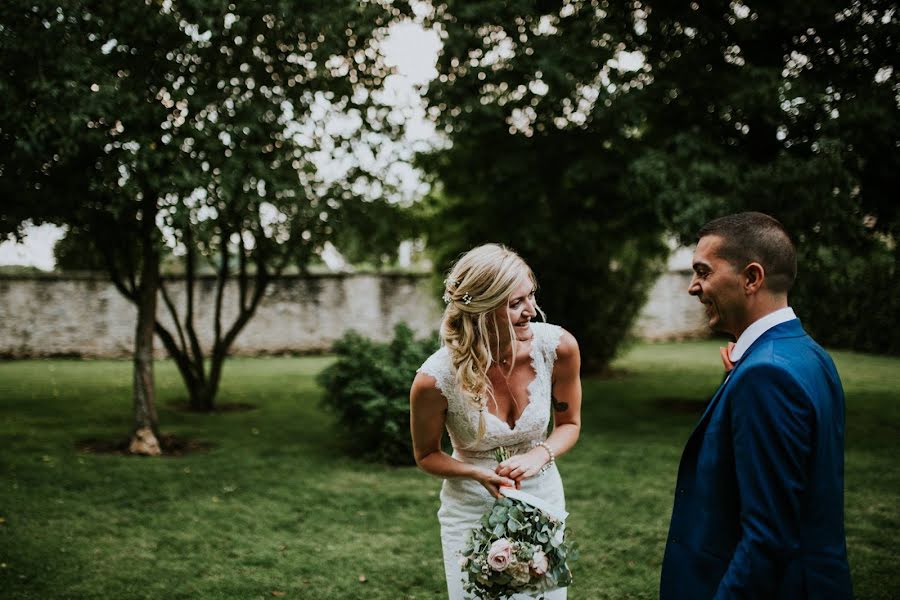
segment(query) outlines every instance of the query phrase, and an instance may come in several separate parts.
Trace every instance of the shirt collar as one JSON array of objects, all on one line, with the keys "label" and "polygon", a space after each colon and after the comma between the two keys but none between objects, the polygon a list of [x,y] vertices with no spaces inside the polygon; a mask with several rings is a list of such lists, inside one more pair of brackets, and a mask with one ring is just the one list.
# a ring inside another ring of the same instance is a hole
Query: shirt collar
[{"label": "shirt collar", "polygon": [[755,341],[768,330],[780,324],[797,318],[791,307],[786,307],[768,314],[751,324],[740,336],[729,354],[731,362],[736,362],[741,359],[744,354]]}]

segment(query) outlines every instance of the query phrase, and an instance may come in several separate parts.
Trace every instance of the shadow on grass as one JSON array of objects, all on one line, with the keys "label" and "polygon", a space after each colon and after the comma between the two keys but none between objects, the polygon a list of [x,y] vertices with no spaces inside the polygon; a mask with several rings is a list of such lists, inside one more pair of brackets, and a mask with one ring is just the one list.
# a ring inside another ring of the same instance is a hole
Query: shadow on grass
[{"label": "shadow on grass", "polygon": [[[208,452],[216,446],[209,442],[180,437],[172,434],[161,434],[158,439],[163,457],[178,457],[190,454],[202,454]],[[103,454],[123,456],[136,456],[147,457],[129,452],[130,439],[125,438],[115,440],[93,439],[78,440],[75,444],[76,449],[85,454]]]},{"label": "shadow on grass", "polygon": [[217,403],[213,409],[209,410],[195,409],[186,399],[179,399],[165,404],[168,408],[176,412],[200,414],[242,413],[259,410],[259,406],[251,403],[237,402]]},{"label": "shadow on grass", "polygon": [[659,397],[652,400],[652,405],[657,409],[668,414],[672,414],[695,415],[699,417],[710,400],[709,398],[701,399],[692,399],[676,397]]}]

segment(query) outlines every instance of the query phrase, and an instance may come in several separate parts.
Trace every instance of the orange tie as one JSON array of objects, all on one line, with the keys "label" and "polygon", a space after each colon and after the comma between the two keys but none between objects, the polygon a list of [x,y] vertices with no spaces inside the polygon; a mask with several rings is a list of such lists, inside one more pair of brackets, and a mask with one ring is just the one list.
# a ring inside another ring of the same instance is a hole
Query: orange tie
[{"label": "orange tie", "polygon": [[730,358],[730,351],[734,348],[735,344],[734,342],[729,342],[726,348],[720,347],[720,353],[725,370],[726,374],[734,368],[734,364]]}]

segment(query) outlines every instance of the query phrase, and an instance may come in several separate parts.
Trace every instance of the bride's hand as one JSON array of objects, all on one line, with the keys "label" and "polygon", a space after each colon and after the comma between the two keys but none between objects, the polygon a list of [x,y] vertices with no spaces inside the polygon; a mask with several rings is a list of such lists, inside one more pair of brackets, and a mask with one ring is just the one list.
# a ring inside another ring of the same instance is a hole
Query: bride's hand
[{"label": "bride's hand", "polygon": [[537,474],[546,464],[549,458],[547,452],[540,447],[537,447],[526,453],[512,456],[498,465],[496,469],[496,473],[501,476],[510,478],[515,480],[518,488],[520,482]]},{"label": "bride's hand", "polygon": [[474,478],[485,487],[492,496],[499,499],[501,496],[499,489],[504,486],[509,487],[518,487],[517,483],[508,477],[502,476],[494,472],[487,469],[479,469]]}]

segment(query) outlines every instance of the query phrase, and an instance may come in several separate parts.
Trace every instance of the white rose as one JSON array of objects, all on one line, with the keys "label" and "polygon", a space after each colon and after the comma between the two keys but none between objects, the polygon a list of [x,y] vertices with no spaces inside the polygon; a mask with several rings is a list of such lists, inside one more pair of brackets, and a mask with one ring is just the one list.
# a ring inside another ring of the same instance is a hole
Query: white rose
[{"label": "white rose", "polygon": [[546,573],[549,567],[549,562],[546,555],[543,551],[539,550],[534,553],[531,562],[531,569],[536,575],[542,576]]}]

